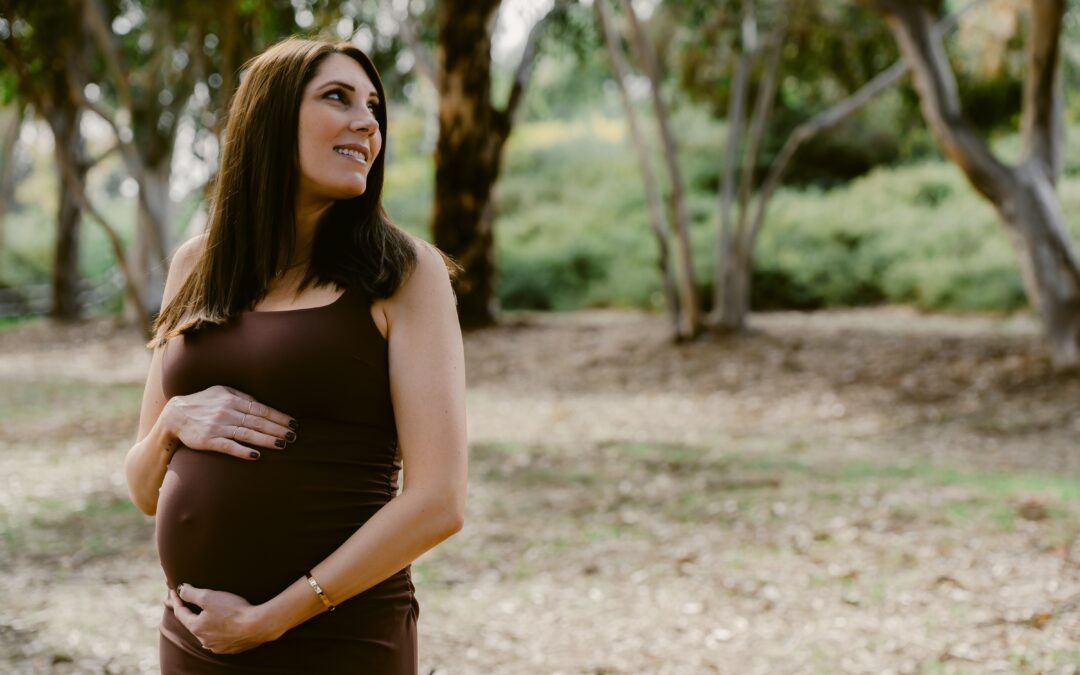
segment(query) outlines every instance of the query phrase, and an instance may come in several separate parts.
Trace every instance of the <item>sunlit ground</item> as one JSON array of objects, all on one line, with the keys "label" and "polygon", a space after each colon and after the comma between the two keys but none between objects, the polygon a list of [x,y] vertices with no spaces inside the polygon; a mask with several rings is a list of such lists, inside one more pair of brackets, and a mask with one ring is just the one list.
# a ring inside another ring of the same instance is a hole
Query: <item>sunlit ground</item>
[{"label": "sunlit ground", "polygon": [[[667,341],[665,318],[630,312],[510,316],[502,327],[467,335],[471,453],[470,499],[465,530],[415,564],[423,673],[1072,673],[1080,664],[1080,459],[1078,451],[1080,380],[1052,374],[1034,327],[1028,319],[951,318],[889,308],[812,315],[778,314],[755,316],[756,335],[675,347]],[[121,461],[133,436],[147,357],[136,338],[98,322],[70,331],[34,322],[0,332],[0,671],[22,673],[153,672],[164,584],[153,547],[152,522],[128,504]]]}]

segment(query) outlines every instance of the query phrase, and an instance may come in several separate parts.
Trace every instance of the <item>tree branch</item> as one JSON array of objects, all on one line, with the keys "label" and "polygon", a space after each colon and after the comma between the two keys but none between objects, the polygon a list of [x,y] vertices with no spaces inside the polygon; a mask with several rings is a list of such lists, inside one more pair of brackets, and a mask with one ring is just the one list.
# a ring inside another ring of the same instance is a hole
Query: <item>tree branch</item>
[{"label": "tree branch", "polygon": [[416,30],[415,20],[411,8],[411,2],[406,1],[404,11],[398,18],[399,26],[399,32],[403,41],[412,53],[414,57],[417,69],[421,76],[429,81],[432,86],[436,86],[436,72],[433,58],[429,48],[420,40]]},{"label": "tree branch", "polygon": [[122,106],[131,109],[131,94],[122,64],[121,54],[111,29],[107,22],[107,14],[100,0],[83,0],[85,26],[93,36],[99,50],[100,50]]},{"label": "tree branch", "polygon": [[1060,63],[1060,40],[1065,10],[1065,0],[1033,0],[1030,4],[1032,13],[1030,33],[1026,41],[1027,73],[1024,83],[1023,111],[1021,124],[1022,146],[1021,160],[1039,163],[1053,184],[1060,177],[1063,165],[1062,140],[1064,133],[1063,98]]},{"label": "tree branch", "polygon": [[145,334],[149,335],[151,324],[150,318],[141,299],[141,295],[127,262],[121,238],[117,232],[93,205],[87,196],[83,184],[79,179],[78,174],[69,157],[62,156],[60,163],[67,188],[78,203],[83,212],[87,213],[101,226],[109,240],[116,262],[125,280],[125,291],[133,306],[138,309],[140,325]]},{"label": "tree branch", "polygon": [[626,75],[629,71],[618,35],[608,16],[604,0],[594,0],[593,6],[602,37],[612,63],[613,73],[628,122],[629,132],[641,169],[651,226],[657,243],[658,261],[665,301],[676,335],[679,331],[681,308],[669,250],[670,230],[664,218],[662,200],[656,178],[656,174],[637,115],[625,85]]},{"label": "tree branch", "polygon": [[730,298],[734,290],[729,282],[733,270],[735,233],[732,212],[737,176],[740,145],[744,135],[743,117],[745,112],[750,69],[757,52],[756,38],[757,26],[753,8],[753,0],[742,0],[741,35],[740,46],[729,93],[726,142],[724,151],[723,172],[719,193],[719,221],[714,268],[713,309],[711,321],[717,324],[723,323],[725,318],[725,298]]},{"label": "tree branch", "polygon": [[21,100],[14,100],[12,104],[13,112],[11,121],[0,140],[0,251],[5,246],[4,223],[10,203],[9,195],[14,196],[14,173],[15,153],[28,104]]},{"label": "tree branch", "polygon": [[517,111],[524,96],[528,83],[531,78],[536,59],[539,53],[539,44],[549,18],[556,12],[564,10],[570,4],[570,0],[556,0],[552,8],[539,19],[531,28],[520,60],[516,69],[511,88],[505,108],[501,111],[496,111],[495,117],[508,134],[513,125]]},{"label": "tree branch", "polygon": [[771,117],[779,82],[779,74],[787,28],[786,22],[782,22],[770,37],[767,47],[766,69],[758,88],[757,96],[748,131],[746,162],[740,186],[739,197],[739,218],[735,229],[745,238],[748,209],[761,146]]},{"label": "tree branch", "polygon": [[[791,161],[802,145],[819,134],[837,125],[875,97],[893,86],[907,74],[910,68],[907,59],[901,58],[876,76],[851,95],[802,123],[789,135],[773,163],[759,194],[752,224],[748,232],[747,244],[751,249],[763,224],[770,199],[781,183]],[[953,29],[958,24],[959,18],[986,0],[973,0],[958,11],[940,20],[933,28],[939,38]]]},{"label": "tree branch", "polygon": [[120,150],[121,146],[119,142],[115,142],[108,149],[96,157],[86,161],[86,168],[88,169],[92,168],[113,154]]},{"label": "tree branch", "polygon": [[661,141],[665,165],[670,179],[669,212],[677,250],[677,259],[680,266],[679,283],[682,309],[679,339],[695,339],[701,332],[701,316],[694,279],[691,249],[690,219],[686,209],[683,184],[674,135],[671,129],[668,109],[660,90],[660,78],[655,49],[648,34],[643,28],[634,10],[631,0],[620,0],[620,5],[630,25],[630,42],[639,61],[650,82],[650,95]]},{"label": "tree branch", "polygon": [[945,52],[940,32],[934,29],[932,13],[925,6],[892,0],[863,0],[883,11],[906,60],[911,66],[925,118],[941,144],[944,151],[964,172],[972,186],[994,203],[1000,203],[1004,196],[1005,187],[1011,179],[1008,169],[993,153],[985,142],[964,118],[955,75]]}]

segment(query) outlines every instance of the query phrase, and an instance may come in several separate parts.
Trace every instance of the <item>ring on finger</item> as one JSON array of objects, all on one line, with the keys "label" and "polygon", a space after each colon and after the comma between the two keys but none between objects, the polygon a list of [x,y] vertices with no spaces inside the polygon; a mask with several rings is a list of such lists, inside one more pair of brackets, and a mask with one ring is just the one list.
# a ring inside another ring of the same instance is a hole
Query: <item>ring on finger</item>
[{"label": "ring on finger", "polygon": [[244,414],[243,417],[242,422],[240,426],[242,427],[246,427],[246,419],[248,415],[249,414]]}]

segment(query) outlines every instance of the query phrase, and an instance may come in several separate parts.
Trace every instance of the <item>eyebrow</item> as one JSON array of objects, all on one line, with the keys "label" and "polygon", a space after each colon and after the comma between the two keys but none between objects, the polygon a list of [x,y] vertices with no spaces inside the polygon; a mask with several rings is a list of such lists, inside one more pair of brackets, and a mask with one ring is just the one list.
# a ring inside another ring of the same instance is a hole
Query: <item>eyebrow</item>
[{"label": "eyebrow", "polygon": [[[348,91],[353,92],[356,90],[354,86],[339,80],[334,80],[323,84],[316,89],[321,90],[331,86],[338,86],[348,90]],[[369,96],[378,99],[378,92],[374,90],[370,92]]]}]

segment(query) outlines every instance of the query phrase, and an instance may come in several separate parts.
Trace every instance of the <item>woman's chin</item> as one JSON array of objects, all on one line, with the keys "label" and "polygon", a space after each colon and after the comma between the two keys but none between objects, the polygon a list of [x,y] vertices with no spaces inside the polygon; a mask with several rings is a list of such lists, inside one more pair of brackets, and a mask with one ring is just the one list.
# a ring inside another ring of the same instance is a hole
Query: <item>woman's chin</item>
[{"label": "woman's chin", "polygon": [[364,194],[366,190],[366,181],[360,181],[356,183],[351,183],[346,186],[342,186],[337,190],[335,199],[341,200],[344,199],[352,199],[360,196]]}]

